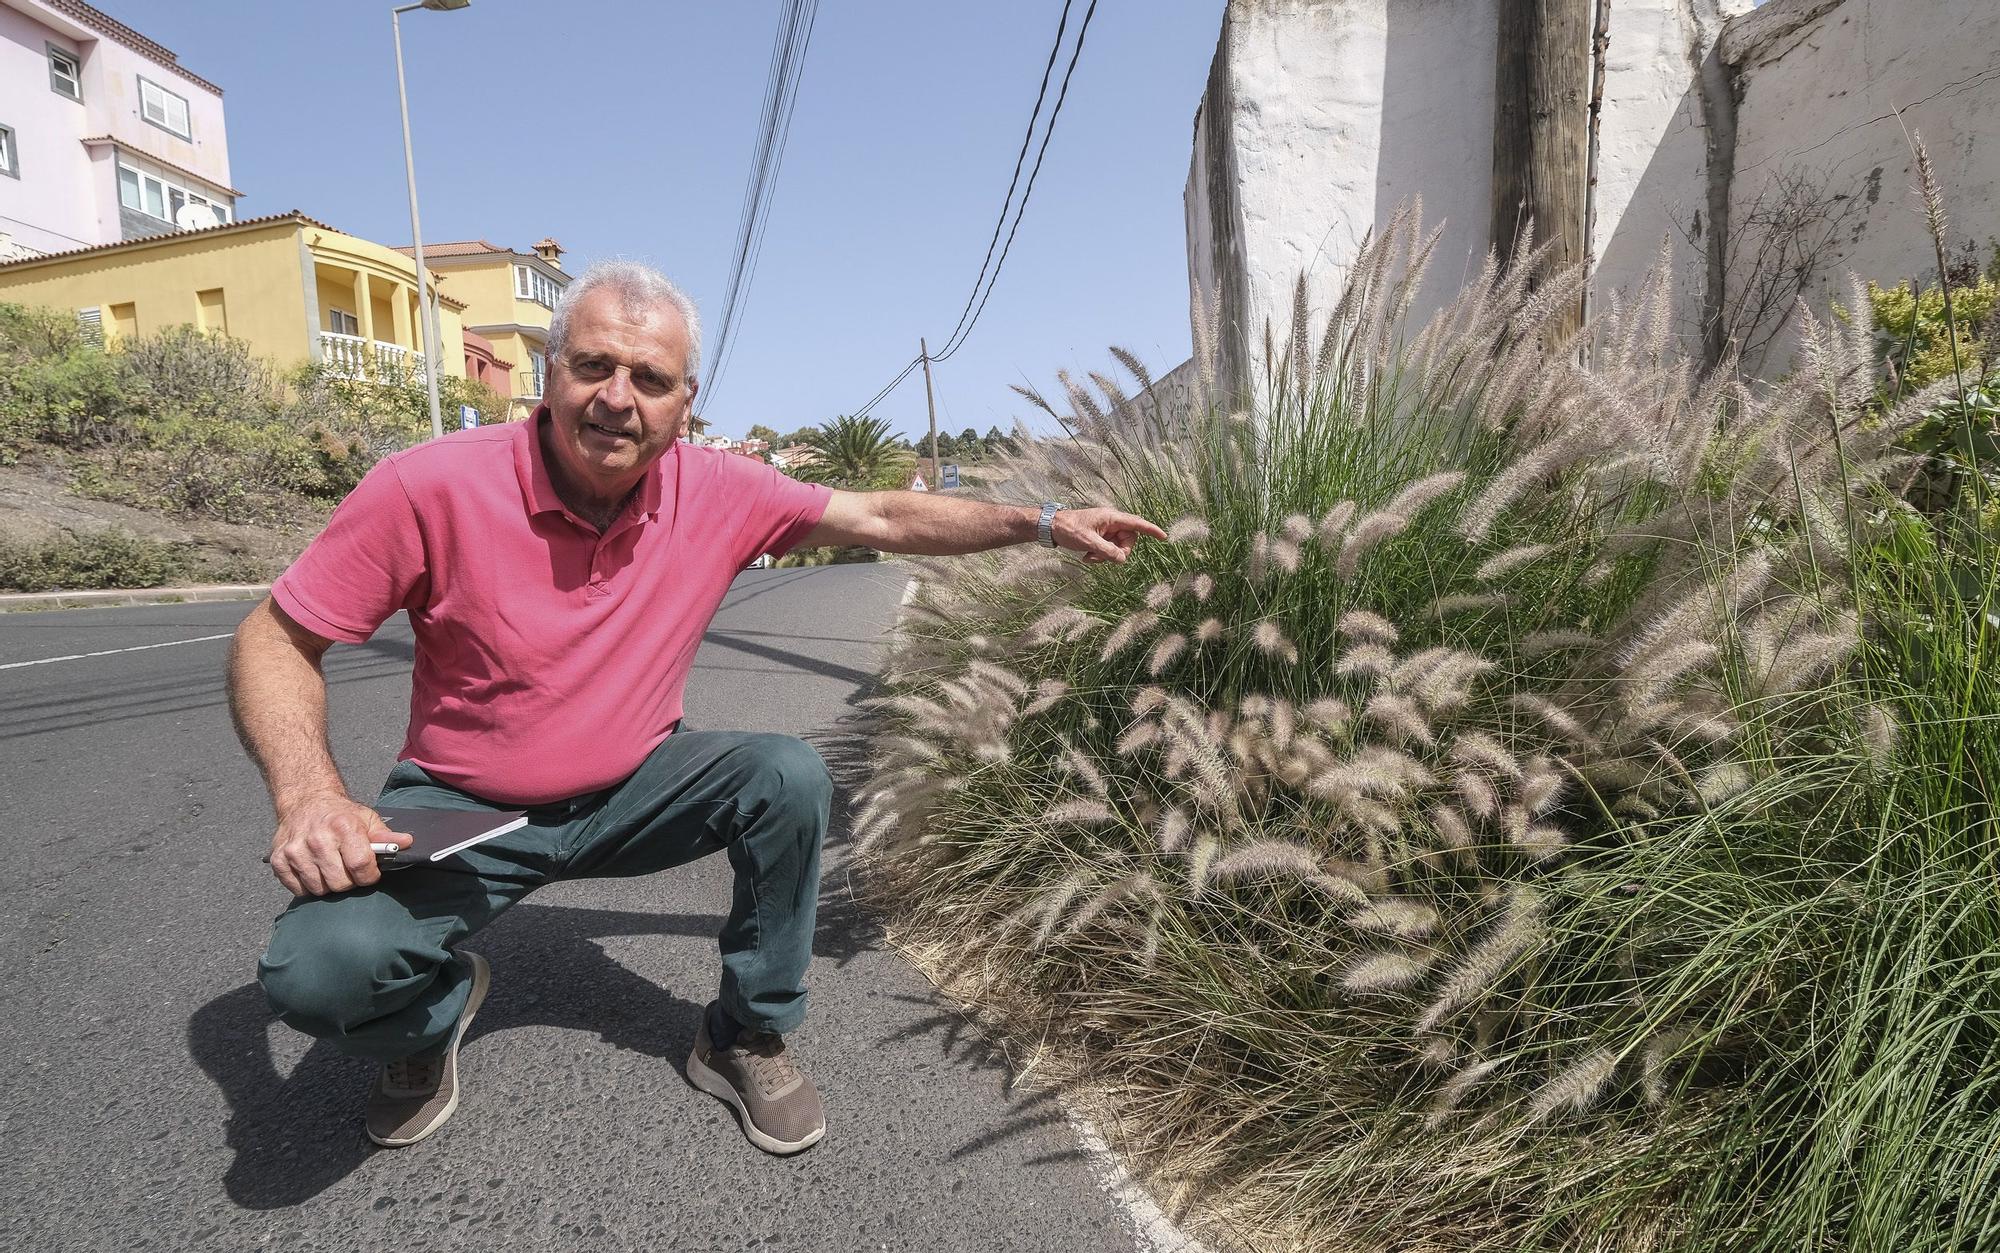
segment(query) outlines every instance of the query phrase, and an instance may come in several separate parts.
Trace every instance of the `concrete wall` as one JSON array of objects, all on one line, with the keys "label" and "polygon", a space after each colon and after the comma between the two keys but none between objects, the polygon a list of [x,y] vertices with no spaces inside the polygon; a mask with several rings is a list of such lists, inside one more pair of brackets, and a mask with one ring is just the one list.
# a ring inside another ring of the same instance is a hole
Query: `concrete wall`
[{"label": "concrete wall", "polygon": [[72,256],[29,260],[0,267],[0,301],[65,309],[132,305],[135,333],[149,336],[177,324],[202,325],[203,315],[198,293],[221,288],[231,333],[249,342],[253,352],[286,368],[308,358],[313,350],[305,319],[305,278],[300,269],[299,224],[288,219],[254,226],[162,236]]},{"label": "concrete wall", "polygon": [[[1775,376],[1791,364],[1790,309],[1798,294],[1820,308],[1844,293],[1848,269],[1889,282],[1930,269],[1910,158],[1895,111],[1926,134],[1958,236],[1990,252],[2000,197],[2000,2],[1987,0],[1771,0],[1752,12],[1746,0],[1614,0],[1611,6],[1590,243],[1595,258],[1592,308],[1633,290],[1667,247],[1683,345],[1698,353],[1737,343],[1751,371]],[[1243,361],[1261,361],[1265,319],[1284,332],[1295,278],[1305,272],[1316,309],[1330,305],[1363,238],[1403,200],[1421,196],[1427,222],[1446,226],[1414,316],[1433,311],[1483,259],[1489,241],[1495,0],[1231,0],[1197,122],[1186,201],[1191,291],[1222,314],[1224,376],[1241,378]]]},{"label": "concrete wall", "polygon": [[1490,192],[1492,87],[1494,75],[1494,0],[1239,0],[1227,10],[1207,93],[1196,119],[1195,155],[1185,196],[1191,275],[1197,299],[1220,311],[1226,351],[1260,360],[1265,319],[1281,340],[1288,326],[1295,279],[1305,272],[1314,308],[1325,308],[1336,297],[1353,256],[1371,229],[1405,197],[1422,196],[1427,220],[1447,225],[1433,264],[1435,279],[1418,299],[1418,313],[1429,312],[1484,257]]},{"label": "concrete wall", "polygon": [[[1725,310],[1746,346],[1758,350],[1747,364],[1765,373],[1779,372],[1791,362],[1797,326],[1782,320],[1789,307],[1766,312],[1761,325],[1751,323],[1772,284],[1755,263],[1782,250],[1813,259],[1801,293],[1817,311],[1848,298],[1849,273],[1889,285],[1910,278],[1936,279],[1933,251],[1923,219],[1909,134],[1921,134],[1940,182],[1951,235],[1958,250],[1984,266],[2000,241],[2000,3],[1986,0],[1771,0],[1755,12],[1730,23],[1718,49],[1738,89],[1729,211],[1731,230]],[[1782,282],[1774,295],[1789,296],[1794,285]]]}]

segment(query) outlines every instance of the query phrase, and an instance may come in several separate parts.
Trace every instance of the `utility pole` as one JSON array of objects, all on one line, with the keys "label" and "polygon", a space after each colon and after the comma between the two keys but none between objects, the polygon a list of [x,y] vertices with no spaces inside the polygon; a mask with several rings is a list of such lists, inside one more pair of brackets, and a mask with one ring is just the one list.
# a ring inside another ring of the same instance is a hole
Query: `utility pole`
[{"label": "utility pole", "polygon": [[942,482],[930,360],[925,339],[920,337],[920,352],[925,372],[927,406],[929,413],[930,454],[932,466],[931,490],[942,490]]},{"label": "utility pole", "polygon": [[424,343],[426,383],[433,438],[440,438],[443,433],[440,404],[438,376],[443,364],[436,312],[434,279],[427,273],[420,224],[400,30],[400,13],[419,9],[450,11],[467,7],[471,0],[418,0],[392,9],[392,31],[394,42],[415,258],[420,335]]},{"label": "utility pole", "polygon": [[[1498,15],[1491,238],[1503,262],[1512,260],[1523,228],[1532,220],[1537,243],[1552,242],[1550,268],[1559,269],[1584,261],[1591,125],[1589,109],[1593,0],[1499,0]],[[1554,330],[1559,334],[1576,329],[1582,319],[1580,302]]]}]

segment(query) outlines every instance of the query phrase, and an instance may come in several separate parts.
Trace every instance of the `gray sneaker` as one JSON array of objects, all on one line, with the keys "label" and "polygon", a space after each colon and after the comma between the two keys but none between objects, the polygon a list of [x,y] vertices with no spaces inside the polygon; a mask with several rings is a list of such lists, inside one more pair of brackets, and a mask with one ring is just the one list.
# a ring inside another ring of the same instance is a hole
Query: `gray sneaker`
[{"label": "gray sneaker", "polygon": [[780,1034],[742,1030],[731,1047],[715,1048],[704,1015],[687,1066],[687,1077],[693,1085],[733,1106],[748,1139],[759,1148],[778,1156],[798,1153],[817,1143],[826,1132],[823,1105],[814,1084],[797,1067]]},{"label": "gray sneaker", "polygon": [[463,1038],[491,983],[488,963],[476,954],[460,949],[456,956],[471,967],[471,989],[464,1010],[443,1049],[433,1053],[402,1058],[386,1062],[366,1106],[366,1133],[373,1143],[386,1147],[404,1147],[434,1134],[452,1115],[459,1101],[457,1054]]}]

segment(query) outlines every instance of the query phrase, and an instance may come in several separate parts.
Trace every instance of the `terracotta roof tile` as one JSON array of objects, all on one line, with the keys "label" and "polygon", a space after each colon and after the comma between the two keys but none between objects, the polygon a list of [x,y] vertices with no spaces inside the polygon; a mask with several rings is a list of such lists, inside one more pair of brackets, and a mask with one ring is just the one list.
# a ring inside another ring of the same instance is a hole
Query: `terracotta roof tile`
[{"label": "terracotta roof tile", "polygon": [[155,235],[22,258],[0,264],[0,272],[55,259],[72,257],[173,238],[223,233],[285,220],[292,220],[333,232],[338,229],[294,210],[220,224],[194,230],[168,231]]},{"label": "terracotta roof tile", "polygon": [[[513,251],[483,240],[467,241],[450,241],[425,244],[426,260],[442,257],[494,254],[508,255]],[[408,256],[414,256],[414,246],[392,246],[393,250]]]}]

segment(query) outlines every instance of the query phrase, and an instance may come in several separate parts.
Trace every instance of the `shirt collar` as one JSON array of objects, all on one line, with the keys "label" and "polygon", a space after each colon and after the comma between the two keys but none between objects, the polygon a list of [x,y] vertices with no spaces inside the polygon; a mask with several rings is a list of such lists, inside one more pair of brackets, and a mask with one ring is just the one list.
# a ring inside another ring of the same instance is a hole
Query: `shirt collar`
[{"label": "shirt collar", "polygon": [[[552,420],[546,403],[537,406],[527,421],[521,424],[523,429],[516,447],[516,468],[524,499],[531,515],[547,512],[568,513],[556,491],[544,455],[541,438],[542,425]],[[657,519],[661,507],[665,462],[678,455],[678,440],[664,454],[649,466],[639,486],[634,511],[639,517]]]}]

